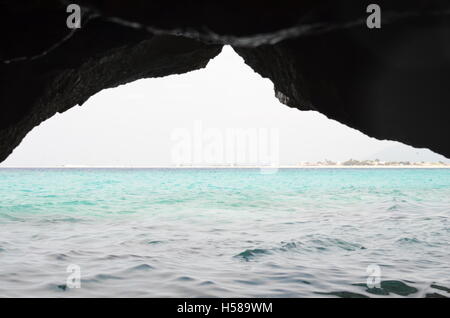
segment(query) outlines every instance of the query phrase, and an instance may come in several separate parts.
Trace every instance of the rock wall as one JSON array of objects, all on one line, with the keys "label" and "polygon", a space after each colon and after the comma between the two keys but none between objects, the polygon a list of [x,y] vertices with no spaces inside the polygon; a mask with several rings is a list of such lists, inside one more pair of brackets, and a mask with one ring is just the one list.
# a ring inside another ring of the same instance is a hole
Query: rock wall
[{"label": "rock wall", "polygon": [[15,0],[1,3],[0,94],[0,162],[6,158],[32,128],[54,115],[82,103],[98,91],[143,78],[182,73],[204,67],[221,49],[223,44],[231,44],[254,70],[274,82],[277,97],[288,106],[303,109],[313,109],[376,138],[396,140],[418,147],[427,147],[450,158],[450,126],[447,122],[450,112],[450,2],[437,0],[377,1],[382,10],[382,29],[367,29],[367,1],[230,1],[224,2],[206,1],[149,1],[139,0],[79,1],[82,11],[81,28],[72,30],[66,27],[66,0],[33,1]]}]

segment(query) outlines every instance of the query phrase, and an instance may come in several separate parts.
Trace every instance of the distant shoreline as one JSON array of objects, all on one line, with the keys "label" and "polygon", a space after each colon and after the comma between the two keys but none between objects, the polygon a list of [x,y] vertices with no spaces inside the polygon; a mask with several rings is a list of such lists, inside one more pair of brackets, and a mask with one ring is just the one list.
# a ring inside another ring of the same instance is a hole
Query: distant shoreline
[{"label": "distant shoreline", "polygon": [[397,165],[399,166],[392,165],[388,166],[358,165],[353,166],[333,165],[307,165],[302,166],[279,166],[275,167],[267,166],[197,166],[184,166],[180,167],[174,166],[40,166],[32,167],[10,166],[0,167],[0,169],[182,169],[180,170],[187,169],[264,169],[268,170],[281,169],[351,169],[450,169],[450,165]]}]

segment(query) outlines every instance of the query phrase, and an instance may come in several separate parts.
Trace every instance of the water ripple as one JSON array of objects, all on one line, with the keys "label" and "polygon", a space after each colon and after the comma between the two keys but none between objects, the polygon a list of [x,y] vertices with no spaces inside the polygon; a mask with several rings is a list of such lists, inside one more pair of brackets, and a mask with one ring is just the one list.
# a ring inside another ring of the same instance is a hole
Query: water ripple
[{"label": "water ripple", "polygon": [[[11,297],[288,297],[450,297],[450,262],[448,250],[450,239],[450,170],[430,169],[289,169],[270,175],[261,175],[258,170],[234,169],[184,170],[158,169],[120,170],[44,170],[20,172],[0,169],[0,296]],[[67,284],[71,265],[80,266],[81,288],[71,288]],[[369,289],[366,283],[374,265],[378,266],[380,285]]]}]

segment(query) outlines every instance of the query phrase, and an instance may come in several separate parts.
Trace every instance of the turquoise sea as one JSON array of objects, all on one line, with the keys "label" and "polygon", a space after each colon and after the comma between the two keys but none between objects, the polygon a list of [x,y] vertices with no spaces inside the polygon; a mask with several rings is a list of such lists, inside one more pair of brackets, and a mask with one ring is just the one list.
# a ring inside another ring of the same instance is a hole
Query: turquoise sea
[{"label": "turquoise sea", "polygon": [[[282,169],[273,174],[261,174],[258,169],[0,169],[0,296],[39,297],[197,297],[201,296],[222,297],[450,297],[450,169]],[[67,268],[79,268],[80,288],[72,288]]]}]

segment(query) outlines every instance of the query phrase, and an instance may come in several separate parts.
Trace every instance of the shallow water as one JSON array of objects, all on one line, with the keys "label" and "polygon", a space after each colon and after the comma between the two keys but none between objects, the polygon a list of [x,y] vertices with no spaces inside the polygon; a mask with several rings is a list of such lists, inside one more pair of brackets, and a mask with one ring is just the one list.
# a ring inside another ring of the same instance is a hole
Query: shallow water
[{"label": "shallow water", "polygon": [[[178,169],[0,169],[0,296],[81,297],[103,296],[186,297],[209,296],[232,297],[246,296],[267,297],[429,297],[450,296],[450,169],[286,169],[274,174],[262,174],[256,169]],[[81,288],[68,288],[66,268],[73,263],[81,268]],[[368,278],[376,287],[367,287],[368,265],[378,265],[381,272],[379,285],[376,277]]]}]

